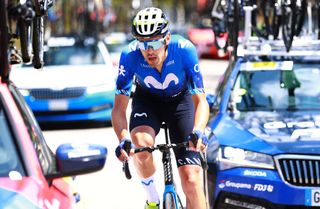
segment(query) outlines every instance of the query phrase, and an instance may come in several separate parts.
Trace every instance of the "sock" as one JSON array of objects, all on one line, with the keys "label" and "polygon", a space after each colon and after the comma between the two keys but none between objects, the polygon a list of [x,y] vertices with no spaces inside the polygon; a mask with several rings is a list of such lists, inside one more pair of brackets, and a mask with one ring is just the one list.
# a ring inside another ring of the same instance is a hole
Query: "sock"
[{"label": "sock", "polygon": [[153,175],[147,178],[141,178],[141,182],[147,194],[147,201],[150,202],[154,202],[158,204],[160,203],[160,201],[158,193],[156,189],[155,180]]}]

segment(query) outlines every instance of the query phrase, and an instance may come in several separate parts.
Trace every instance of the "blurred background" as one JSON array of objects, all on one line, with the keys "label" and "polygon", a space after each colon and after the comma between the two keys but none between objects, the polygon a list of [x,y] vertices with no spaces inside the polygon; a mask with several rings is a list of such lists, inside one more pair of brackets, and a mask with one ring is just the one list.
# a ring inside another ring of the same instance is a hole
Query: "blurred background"
[{"label": "blurred background", "polygon": [[131,20],[138,10],[150,6],[160,7],[167,15],[170,21],[172,31],[187,36],[189,28],[207,28],[211,27],[211,12],[214,0],[128,0],[56,0],[54,5],[49,11],[46,24],[46,37],[69,34],[80,34],[88,36],[100,37],[113,32],[119,32],[130,33],[131,29]]}]

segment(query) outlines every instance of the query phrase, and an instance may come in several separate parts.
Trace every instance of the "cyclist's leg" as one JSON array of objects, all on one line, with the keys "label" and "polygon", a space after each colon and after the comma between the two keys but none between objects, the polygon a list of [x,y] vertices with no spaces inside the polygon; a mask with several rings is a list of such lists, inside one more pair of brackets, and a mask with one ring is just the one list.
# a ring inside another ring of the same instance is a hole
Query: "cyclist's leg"
[{"label": "cyclist's leg", "polygon": [[[132,107],[132,111],[130,119],[130,128],[131,136],[132,140],[136,147],[150,146],[154,144],[155,136],[159,132],[160,128],[160,124],[154,110],[153,105],[156,106],[146,99],[139,97],[139,93],[136,92],[133,100]],[[134,164],[142,184],[146,191],[147,195],[147,202],[154,202],[158,204],[160,201],[158,193],[156,190],[154,175],[155,171],[155,165],[152,154],[146,152],[142,152],[134,155]]]},{"label": "cyclist's leg", "polygon": [[[188,209],[205,209],[206,205],[205,198],[202,185],[202,174],[201,162],[200,157],[198,152],[189,151],[184,148],[175,151],[176,158],[183,191],[184,191],[186,197]],[[178,143],[184,140],[192,131],[194,123],[194,108],[193,103],[191,97],[187,97],[178,105],[177,105],[175,113],[172,116],[169,124],[170,136],[172,143]]]}]

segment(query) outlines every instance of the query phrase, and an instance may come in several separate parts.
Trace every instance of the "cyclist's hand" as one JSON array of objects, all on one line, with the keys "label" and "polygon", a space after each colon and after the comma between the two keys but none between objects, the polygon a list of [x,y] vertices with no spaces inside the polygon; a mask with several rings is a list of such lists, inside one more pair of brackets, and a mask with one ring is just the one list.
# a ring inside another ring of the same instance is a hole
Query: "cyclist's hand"
[{"label": "cyclist's hand", "polygon": [[134,152],[134,144],[130,141],[132,140],[126,139],[122,139],[117,147],[115,151],[115,153],[118,159],[123,162],[129,160],[129,156],[133,154]]},{"label": "cyclist's hand", "polygon": [[200,131],[196,130],[189,134],[188,138],[189,142],[189,150],[194,151],[198,151],[196,152],[203,151],[206,149],[207,141],[207,137]]}]

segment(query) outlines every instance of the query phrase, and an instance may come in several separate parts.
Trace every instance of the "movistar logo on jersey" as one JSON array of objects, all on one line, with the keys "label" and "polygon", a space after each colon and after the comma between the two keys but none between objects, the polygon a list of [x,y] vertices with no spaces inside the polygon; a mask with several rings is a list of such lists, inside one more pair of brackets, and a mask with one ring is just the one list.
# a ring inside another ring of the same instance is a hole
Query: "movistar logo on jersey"
[{"label": "movistar logo on jersey", "polygon": [[167,88],[168,88],[169,84],[173,81],[176,86],[179,82],[179,81],[178,77],[175,74],[171,73],[169,73],[165,78],[164,82],[162,83],[155,79],[154,77],[150,76],[145,77],[144,81],[145,85],[149,88],[153,88],[151,87],[158,89],[163,90]]},{"label": "movistar logo on jersey", "polygon": [[125,76],[125,70],[123,65],[120,65],[119,68],[119,73],[118,71],[119,75],[124,76]]}]

